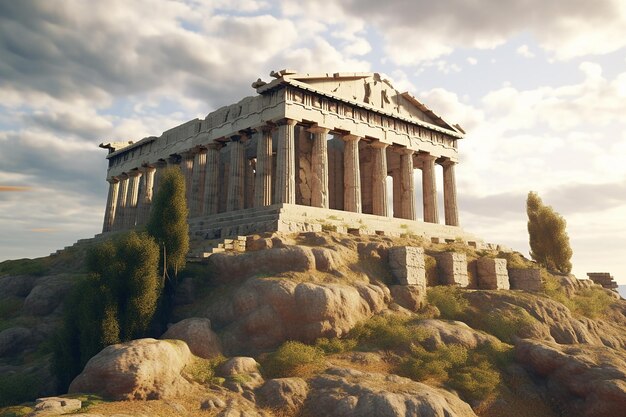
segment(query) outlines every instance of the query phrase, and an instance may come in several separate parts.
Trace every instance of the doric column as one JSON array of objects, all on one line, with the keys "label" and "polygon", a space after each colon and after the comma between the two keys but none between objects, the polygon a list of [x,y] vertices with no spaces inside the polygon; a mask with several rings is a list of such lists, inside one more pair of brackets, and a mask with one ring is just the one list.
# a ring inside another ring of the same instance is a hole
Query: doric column
[{"label": "doric column", "polygon": [[242,135],[235,135],[230,137],[230,142],[228,146],[230,147],[230,164],[228,184],[227,203],[227,211],[240,210],[244,208],[244,188],[245,168],[244,166],[245,152]]},{"label": "doric column", "polygon": [[183,152],[181,154],[180,168],[185,180],[185,193],[187,205],[188,207],[192,207],[191,197],[193,169],[194,158],[196,153],[190,149],[189,151]]},{"label": "doric column", "polygon": [[157,192],[158,194],[161,179],[163,172],[168,166],[167,162],[165,160],[161,159],[154,164],[155,170],[153,185],[153,197]]},{"label": "doric column", "polygon": [[294,132],[297,121],[289,119],[282,119],[278,124],[277,162],[276,173],[275,202],[280,203],[295,204],[296,199],[295,184],[295,145]]},{"label": "doric column", "polygon": [[119,186],[116,213],[116,217],[115,215],[113,230],[117,231],[119,230],[123,230],[125,226],[125,220],[124,222],[126,203],[127,199],[128,185],[128,175],[122,174],[119,178],[120,181]]},{"label": "doric column", "polygon": [[259,207],[272,205],[272,126],[263,126],[261,129],[261,134],[258,139],[257,146],[257,161],[256,166],[255,189],[254,207]]},{"label": "doric column", "polygon": [[387,185],[387,165],[386,148],[389,145],[381,142],[373,142],[371,145],[373,151],[372,180],[372,192],[373,214],[380,216],[389,216]]},{"label": "doric column", "polygon": [[192,204],[190,212],[191,212],[190,216],[193,217],[201,216],[203,212],[206,171],[207,153],[207,148],[200,148],[195,155],[193,165],[192,185],[191,192],[191,198]]},{"label": "doric column", "polygon": [[103,226],[103,232],[108,232],[113,230],[113,226],[115,218],[118,192],[119,186],[119,180],[115,177],[106,180],[109,182],[109,191],[106,205],[104,221]]},{"label": "doric column", "polygon": [[444,193],[445,224],[452,226],[459,226],[458,212],[456,190],[455,168],[456,162],[447,159],[442,163],[443,169]]},{"label": "doric column", "polygon": [[359,141],[361,137],[349,134],[341,137],[345,141],[344,152],[344,210],[358,213],[362,213],[361,194],[360,167],[359,160]]},{"label": "doric column", "polygon": [[128,173],[129,177],[129,181],[127,194],[127,198],[124,217],[125,221],[125,229],[129,230],[135,227],[137,216],[137,209],[141,172],[137,170],[133,170]]},{"label": "doric column", "polygon": [[154,192],[154,180],[156,168],[148,165],[143,167],[142,171],[140,193],[138,202],[137,217],[136,225],[143,225],[147,223],[149,218]]},{"label": "doric column", "polygon": [[328,161],[328,157],[327,144],[329,129],[317,126],[314,126],[307,130],[313,134],[313,143],[311,157],[311,168],[312,172],[311,185],[311,206],[325,208],[329,208]]},{"label": "doric column", "polygon": [[422,167],[422,181],[423,197],[424,219],[425,222],[435,223],[439,222],[438,216],[437,195],[436,187],[435,166],[436,157],[429,154],[421,154],[420,159]]},{"label": "doric column", "polygon": [[219,209],[219,166],[219,157],[220,149],[224,146],[217,141],[207,145],[207,151],[206,172],[204,198],[205,198],[203,215],[208,215],[217,214]]},{"label": "doric column", "polygon": [[254,158],[248,159],[244,157],[245,182],[244,189],[244,208],[249,208],[253,207],[254,201],[255,179],[256,161]]},{"label": "doric column", "polygon": [[411,220],[416,220],[415,196],[415,192],[413,170],[413,157],[414,151],[403,147],[400,151],[400,176],[401,198],[401,213],[398,217]]}]

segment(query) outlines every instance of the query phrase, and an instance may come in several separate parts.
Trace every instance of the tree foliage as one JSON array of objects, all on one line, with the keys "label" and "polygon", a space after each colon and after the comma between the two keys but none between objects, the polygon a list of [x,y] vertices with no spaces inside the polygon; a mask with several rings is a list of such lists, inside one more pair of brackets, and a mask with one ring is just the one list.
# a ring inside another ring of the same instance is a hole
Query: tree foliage
[{"label": "tree foliage", "polygon": [[528,195],[527,202],[528,226],[530,248],[531,250],[530,254],[531,258],[549,270],[562,273],[570,273],[572,268],[571,259],[572,253],[566,228],[566,220],[549,206],[544,205],[537,193],[531,191]]},{"label": "tree foliage", "polygon": [[106,346],[144,336],[150,326],[161,291],[160,280],[158,274],[159,248],[153,238],[144,233],[131,232],[114,241],[110,240],[92,249],[87,257],[91,274],[76,286],[65,303],[63,327],[54,342],[54,369],[61,389],[65,389],[76,375],[81,371],[88,360]]},{"label": "tree foliage", "polygon": [[164,274],[168,276],[170,271],[176,276],[178,271],[184,267],[189,246],[188,223],[187,224],[188,211],[185,194],[185,181],[183,175],[178,167],[172,167],[165,170],[161,175],[159,188],[152,203],[150,218],[147,225],[147,232],[154,237],[162,248],[162,252],[164,268]]}]

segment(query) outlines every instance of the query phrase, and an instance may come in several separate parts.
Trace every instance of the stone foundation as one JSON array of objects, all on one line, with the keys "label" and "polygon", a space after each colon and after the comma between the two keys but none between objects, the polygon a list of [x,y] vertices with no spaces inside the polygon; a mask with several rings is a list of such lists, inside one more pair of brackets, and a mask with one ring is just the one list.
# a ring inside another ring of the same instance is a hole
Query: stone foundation
[{"label": "stone foundation", "polygon": [[542,287],[540,269],[527,269],[511,268],[508,269],[510,289],[535,292],[540,291]]},{"label": "stone foundation", "polygon": [[483,257],[478,259],[476,264],[477,268],[477,273],[478,289],[510,289],[509,281],[509,277],[506,265],[507,265],[506,259]]},{"label": "stone foundation", "polygon": [[457,285],[463,287],[467,287],[469,283],[467,259],[466,254],[453,252],[443,252],[432,255],[436,258],[439,272],[440,284],[447,285]]},{"label": "stone foundation", "polygon": [[400,247],[394,247],[389,249],[389,264],[394,277],[400,285],[410,285],[426,287],[425,267],[424,254],[424,249],[419,247],[402,246]]},{"label": "stone foundation", "polygon": [[587,273],[588,277],[595,283],[600,285],[604,288],[613,290],[617,291],[618,285],[614,280],[610,273]]}]

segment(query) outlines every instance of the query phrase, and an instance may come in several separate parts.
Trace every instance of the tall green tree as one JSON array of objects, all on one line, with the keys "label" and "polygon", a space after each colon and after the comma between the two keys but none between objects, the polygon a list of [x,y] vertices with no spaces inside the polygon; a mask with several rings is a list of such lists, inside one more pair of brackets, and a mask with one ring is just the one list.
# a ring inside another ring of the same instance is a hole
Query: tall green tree
[{"label": "tall green tree", "polygon": [[549,270],[566,274],[571,272],[572,267],[571,258],[573,253],[570,246],[569,239],[566,229],[566,221],[561,215],[553,210],[552,207],[544,205],[541,199],[535,191],[528,194],[527,201],[528,227],[531,258]]},{"label": "tall green tree", "polygon": [[106,346],[146,335],[154,316],[161,291],[161,281],[158,273],[159,255],[159,247],[151,236],[145,233],[131,232],[114,241],[110,240],[93,248],[88,255],[88,264],[91,274],[76,286],[65,303],[63,325],[54,342],[54,352],[53,365],[61,390],[66,389],[70,382],[81,371],[88,360]]},{"label": "tall green tree", "polygon": [[187,253],[189,249],[189,236],[187,219],[188,215],[184,176],[178,167],[172,167],[166,169],[161,175],[159,187],[152,203],[151,213],[147,226],[148,233],[154,237],[161,247],[162,264],[164,277],[168,277],[172,274],[176,278],[178,271],[185,267]]}]

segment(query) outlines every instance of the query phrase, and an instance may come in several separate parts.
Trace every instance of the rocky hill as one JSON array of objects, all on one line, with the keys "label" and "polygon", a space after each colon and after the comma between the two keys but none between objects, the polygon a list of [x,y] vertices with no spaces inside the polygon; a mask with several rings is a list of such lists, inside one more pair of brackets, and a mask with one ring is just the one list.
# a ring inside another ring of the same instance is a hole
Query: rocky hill
[{"label": "rocky hill", "polygon": [[[247,241],[245,252],[216,253],[199,263],[189,264],[181,275],[170,328],[164,334],[110,346],[91,359],[66,392],[58,392],[51,368],[51,345],[62,319],[64,300],[71,288],[85,276],[84,256],[88,242],[49,258],[0,263],[0,392],[1,416],[56,415],[68,412],[84,416],[188,415],[193,416],[481,416],[619,416],[626,407],[626,300],[588,281],[541,272],[542,285],[537,291],[479,289],[476,259],[501,257],[514,270],[537,267],[518,254],[476,250],[458,243],[435,244],[413,237],[357,236],[328,233],[258,236]],[[390,248],[406,246],[425,248],[425,274],[430,287],[400,284],[389,256]],[[466,289],[440,285],[444,271],[438,253],[461,252],[468,260]]]}]

